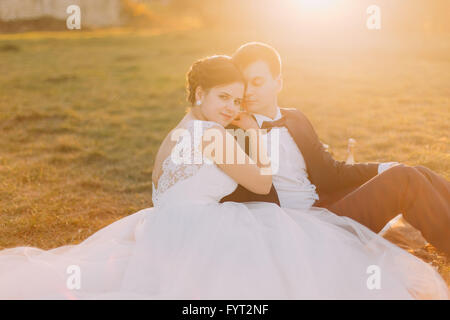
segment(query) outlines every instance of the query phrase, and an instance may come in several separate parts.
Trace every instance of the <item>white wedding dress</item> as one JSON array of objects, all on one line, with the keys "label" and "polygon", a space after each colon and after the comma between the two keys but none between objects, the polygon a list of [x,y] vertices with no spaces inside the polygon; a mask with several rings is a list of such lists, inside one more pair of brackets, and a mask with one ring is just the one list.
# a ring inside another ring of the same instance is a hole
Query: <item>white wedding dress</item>
[{"label": "white wedding dress", "polygon": [[[0,299],[409,299],[413,298],[449,299],[449,291],[444,281],[434,268],[349,218],[338,216],[325,209],[311,207],[310,209],[283,209],[274,204],[261,202],[237,203],[232,202],[218,203],[222,197],[234,191],[238,184],[214,164],[208,163],[186,165],[174,163],[170,156],[163,162],[163,171],[153,196],[154,207],[144,209],[119,220],[100,230],[79,244],[64,246],[47,251],[31,247],[18,247],[0,251]],[[200,124],[203,130],[217,123],[197,120],[188,122],[188,132],[194,133],[194,124]],[[71,287],[73,265],[78,271],[78,287]],[[188,138],[177,141],[189,148]]]}]

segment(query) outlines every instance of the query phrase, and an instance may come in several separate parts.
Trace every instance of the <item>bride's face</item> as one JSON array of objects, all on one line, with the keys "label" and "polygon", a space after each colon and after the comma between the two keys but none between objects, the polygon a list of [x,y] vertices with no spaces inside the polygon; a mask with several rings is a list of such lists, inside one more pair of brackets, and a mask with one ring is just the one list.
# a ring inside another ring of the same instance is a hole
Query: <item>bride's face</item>
[{"label": "bride's face", "polygon": [[210,121],[214,121],[219,123],[225,127],[229,125],[239,113],[245,90],[244,84],[240,82],[233,83],[221,86],[217,86],[205,91],[199,88],[199,94],[198,98],[201,102],[201,110],[203,115]]}]

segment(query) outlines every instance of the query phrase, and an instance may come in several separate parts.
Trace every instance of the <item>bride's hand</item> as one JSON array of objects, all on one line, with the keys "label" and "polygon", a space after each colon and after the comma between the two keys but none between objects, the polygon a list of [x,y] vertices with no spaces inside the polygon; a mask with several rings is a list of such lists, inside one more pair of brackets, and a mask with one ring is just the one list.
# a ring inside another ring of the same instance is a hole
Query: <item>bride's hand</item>
[{"label": "bride's hand", "polygon": [[232,124],[237,126],[242,129],[247,130],[252,128],[254,129],[258,129],[259,127],[255,119],[248,113],[244,111],[241,111],[231,123]]}]

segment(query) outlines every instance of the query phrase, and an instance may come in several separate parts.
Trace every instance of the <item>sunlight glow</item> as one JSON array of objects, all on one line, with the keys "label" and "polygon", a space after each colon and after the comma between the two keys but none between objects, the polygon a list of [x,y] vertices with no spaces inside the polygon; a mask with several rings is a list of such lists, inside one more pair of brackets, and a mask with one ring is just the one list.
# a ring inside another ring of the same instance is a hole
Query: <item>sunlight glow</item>
[{"label": "sunlight glow", "polygon": [[336,0],[294,0],[292,1],[296,2],[299,7],[303,9],[324,9],[336,3],[338,1]]}]

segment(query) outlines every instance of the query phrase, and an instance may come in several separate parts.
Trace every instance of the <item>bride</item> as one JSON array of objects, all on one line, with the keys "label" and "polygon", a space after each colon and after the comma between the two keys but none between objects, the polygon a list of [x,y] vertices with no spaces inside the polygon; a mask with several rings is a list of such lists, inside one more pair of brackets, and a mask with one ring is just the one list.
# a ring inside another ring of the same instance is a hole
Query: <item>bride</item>
[{"label": "bride", "polygon": [[[337,216],[326,209],[313,207],[306,209],[282,209],[273,203],[259,202],[238,203],[232,202],[219,203],[220,199],[233,191],[239,184],[256,193],[267,194],[271,186],[271,166],[264,144],[258,144],[264,133],[257,129],[253,119],[240,110],[245,88],[241,75],[228,56],[213,56],[199,60],[192,65],[187,75],[189,101],[193,106],[185,116],[163,141],[156,157],[153,173],[153,207],[144,209],[117,221],[93,234],[78,245],[67,245],[47,251],[32,247],[17,247],[0,251],[0,298],[5,299],[448,299],[448,288],[438,273],[429,265],[349,218]],[[232,123],[245,130],[255,132],[254,139],[250,139],[250,158],[225,128]],[[227,161],[241,157],[246,162]]]}]

